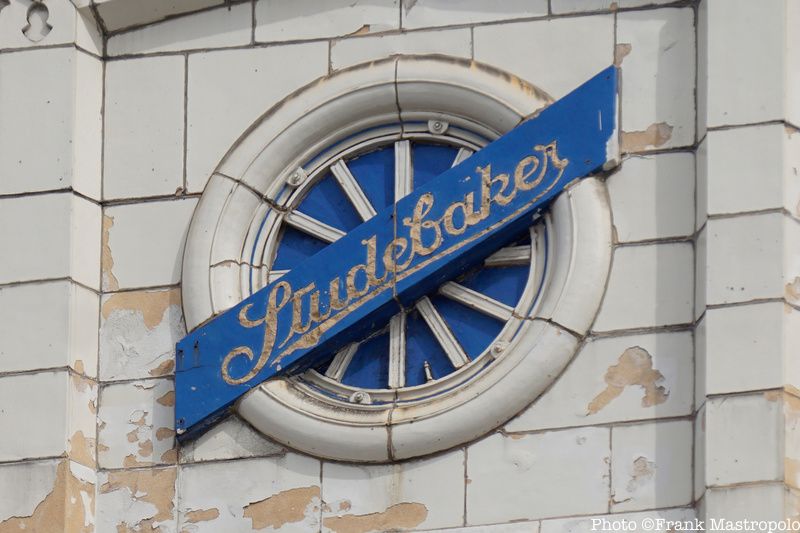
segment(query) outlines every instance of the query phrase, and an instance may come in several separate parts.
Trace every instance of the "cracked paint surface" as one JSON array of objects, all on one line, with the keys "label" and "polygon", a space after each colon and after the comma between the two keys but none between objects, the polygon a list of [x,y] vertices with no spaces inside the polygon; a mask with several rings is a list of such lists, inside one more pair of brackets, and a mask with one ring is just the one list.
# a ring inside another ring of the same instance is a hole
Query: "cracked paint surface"
[{"label": "cracked paint surface", "polygon": [[665,122],[660,122],[649,125],[646,130],[640,131],[622,132],[621,145],[622,152],[636,152],[649,149],[658,148],[664,145],[672,138],[673,126]]},{"label": "cracked paint surface", "polygon": [[100,530],[115,530],[119,532],[149,532],[172,533],[176,531],[175,514],[175,485],[177,468],[167,468],[105,472],[100,474],[98,526]]},{"label": "cracked paint surface", "polygon": [[99,440],[98,453],[100,466],[106,468],[125,468],[175,463],[177,459],[177,451],[174,445],[174,398],[173,383],[165,379],[106,385],[101,392],[101,402],[98,414],[99,426]]},{"label": "cracked paint surface", "polygon": [[109,242],[110,240],[110,231],[114,224],[114,217],[104,214],[102,221],[102,229],[101,268],[102,276],[101,283],[104,291],[114,291],[119,289],[119,283],[113,272],[114,261]]},{"label": "cracked paint surface", "polygon": [[428,510],[425,505],[418,503],[403,503],[393,505],[384,511],[360,515],[350,514],[340,516],[326,517],[322,524],[333,533],[365,533],[389,531],[393,530],[414,528],[424,522],[428,514]]},{"label": "cracked paint surface", "polygon": [[251,520],[253,529],[257,530],[269,527],[277,529],[289,523],[295,523],[303,520],[309,506],[313,506],[320,499],[320,488],[315,486],[290,489],[283,491],[259,501],[252,502],[244,507],[243,516]]},{"label": "cracked paint surface", "polygon": [[180,299],[180,288],[166,290],[121,292],[105,297],[101,306],[102,319],[100,331],[100,361],[101,379],[109,380],[157,377],[173,373],[175,364],[174,355],[175,343],[185,335]]},{"label": "cracked paint surface", "polygon": [[94,472],[78,464],[65,460],[58,463],[52,488],[46,496],[36,504],[31,514],[24,516],[12,516],[0,521],[0,533],[17,533],[21,531],[41,532],[58,531],[68,531],[72,533],[90,533],[94,531],[95,493]]},{"label": "cracked paint surface", "polygon": [[641,403],[644,408],[664,403],[669,395],[669,391],[661,384],[664,380],[663,373],[653,368],[652,356],[641,347],[635,346],[624,351],[616,365],[610,367],[604,377],[607,387],[592,400],[587,407],[588,414],[594,414],[600,411],[623,392],[626,387],[635,386],[641,387],[644,391]]},{"label": "cracked paint surface", "polygon": [[290,453],[280,457],[247,459],[236,461],[201,463],[182,467],[179,483],[180,505],[179,513],[182,533],[216,533],[224,531],[318,531],[320,526],[321,501],[320,496],[320,462],[310,457]]}]

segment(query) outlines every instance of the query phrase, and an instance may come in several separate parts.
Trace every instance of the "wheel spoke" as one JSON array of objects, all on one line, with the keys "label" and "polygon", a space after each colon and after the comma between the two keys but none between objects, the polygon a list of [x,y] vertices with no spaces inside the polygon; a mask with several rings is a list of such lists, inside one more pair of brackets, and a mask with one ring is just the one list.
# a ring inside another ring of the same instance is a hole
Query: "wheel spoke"
[{"label": "wheel spoke", "polygon": [[341,383],[342,379],[359,346],[359,343],[352,343],[343,349],[337,352],[325,373],[325,376]]},{"label": "wheel spoke", "polygon": [[428,297],[423,297],[415,306],[431,330],[434,336],[455,368],[459,368],[469,362],[468,357],[448,326]]},{"label": "wheel spoke", "polygon": [[332,243],[344,236],[344,232],[320,221],[306,214],[299,211],[292,211],[285,216],[286,223],[295,228],[301,231],[319,239],[325,242]]},{"label": "wheel spoke", "polygon": [[522,266],[530,264],[532,260],[531,254],[532,252],[532,245],[523,245],[521,246],[511,246],[501,249],[487,258],[484,263],[486,267],[499,267]]},{"label": "wheel spoke", "polygon": [[376,215],[377,213],[360,186],[343,160],[338,160],[335,164],[331,166],[331,170],[335,178],[354,207],[360,216],[364,221],[368,220]]},{"label": "wheel spoke", "polygon": [[409,141],[404,140],[395,142],[394,147],[395,162],[394,197],[395,202],[409,194],[413,189],[413,171],[411,159],[411,146]]},{"label": "wheel spoke", "polygon": [[453,167],[459,164],[469,157],[475,152],[467,148],[460,148],[451,166]]},{"label": "wheel spoke", "polygon": [[513,308],[490,297],[454,282],[448,282],[440,287],[439,292],[448,298],[483,314],[494,318],[501,321],[506,321],[512,318]]},{"label": "wheel spoke", "polygon": [[389,357],[388,386],[391,388],[402,388],[405,384],[405,380],[406,344],[405,339],[406,317],[406,313],[399,313],[392,318],[389,325],[390,342]]}]

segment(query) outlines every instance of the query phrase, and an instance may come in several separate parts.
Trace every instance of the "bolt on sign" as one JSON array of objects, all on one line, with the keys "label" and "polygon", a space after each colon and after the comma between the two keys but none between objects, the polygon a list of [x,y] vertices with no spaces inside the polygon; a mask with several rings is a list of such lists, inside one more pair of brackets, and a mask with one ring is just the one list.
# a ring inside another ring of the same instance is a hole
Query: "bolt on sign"
[{"label": "bolt on sign", "polygon": [[176,387],[176,428],[182,441],[199,434],[226,415],[240,397],[267,379],[303,371],[333,357],[338,349],[385,326],[391,317],[517,238],[570,183],[604,167],[616,138],[617,72],[609,67],[557,102],[377,214],[278,279],[214,319],[192,331],[177,344]]}]

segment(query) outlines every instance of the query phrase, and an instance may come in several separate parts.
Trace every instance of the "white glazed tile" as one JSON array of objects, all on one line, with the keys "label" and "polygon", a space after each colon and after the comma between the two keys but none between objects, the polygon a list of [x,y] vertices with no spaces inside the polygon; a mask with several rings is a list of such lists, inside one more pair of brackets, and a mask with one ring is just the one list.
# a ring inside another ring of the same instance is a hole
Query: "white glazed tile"
[{"label": "white glazed tile", "polygon": [[707,282],[708,248],[708,231],[705,227],[698,233],[695,244],[695,278],[694,301],[694,320],[699,319],[705,310],[707,305],[707,290],[706,286]]},{"label": "white glazed tile", "polygon": [[783,206],[793,218],[800,219],[800,130],[796,130],[787,126],[784,130],[786,135],[786,139],[784,145],[782,174],[784,178],[783,202]]},{"label": "white glazed tile", "polygon": [[707,398],[706,404],[706,479],[709,486],[724,485],[747,482],[782,480],[783,476],[782,438],[783,412],[780,394],[775,391],[750,395]]},{"label": "white glazed tile", "polygon": [[461,527],[431,530],[424,530],[428,533],[540,533],[540,522],[536,521],[526,521],[522,522],[516,522],[508,524],[501,524]]},{"label": "white glazed tile", "polygon": [[295,532],[318,531],[320,510],[322,503],[320,499],[320,464],[318,460],[297,454],[288,454],[282,457],[253,459],[182,466],[179,484],[181,522],[193,533],[217,533],[223,531],[279,530]]},{"label": "white glazed tile", "polygon": [[[577,514],[606,513],[609,496],[609,434],[607,429],[590,427],[538,434],[506,436],[498,433],[470,446],[467,451],[467,525],[484,524]],[[492,505],[484,505],[491,500]]]},{"label": "white glazed tile", "polygon": [[691,333],[677,332],[593,339],[586,343],[554,385],[516,418],[507,423],[506,430],[511,432],[548,429],[553,428],[687,415],[691,413],[693,388],[692,359],[693,349]]},{"label": "white glazed tile", "polygon": [[780,521],[786,517],[784,505],[786,493],[782,484],[763,484],[756,485],[726,488],[710,488],[705,491],[705,517],[709,526],[712,519],[731,521],[749,520],[754,521],[768,520]]},{"label": "white glazed tile", "polygon": [[552,10],[554,14],[589,12],[604,10],[612,10],[618,8],[630,8],[648,5],[655,5],[672,3],[675,0],[551,0]]},{"label": "white glazed tile", "polygon": [[99,201],[101,196],[103,131],[103,118],[102,114],[104,85],[103,80],[103,62],[95,57],[79,51],[75,56],[75,93],[74,124],[72,141],[74,154],[72,186],[74,190]]},{"label": "white glazed tile", "polygon": [[[315,79],[326,74],[328,70],[328,43],[308,43],[302,44],[244,50],[223,51],[194,55],[189,57],[187,137],[187,185],[191,192],[201,191],[215,168],[231,147],[256,119],[287,95]],[[275,77],[275,71],[283,71],[281,76]],[[292,69],[284,70],[287,65],[292,65]]]},{"label": "white glazed tile", "polygon": [[176,512],[176,485],[177,467],[108,471],[98,472],[97,517],[97,531],[150,531],[162,533],[177,533]]},{"label": "white glazed tile", "polygon": [[210,264],[215,265],[223,261],[235,261],[250,260],[249,251],[244,248],[244,243],[256,215],[263,205],[259,196],[246,187],[238,185],[231,192],[224,207],[219,216],[219,220],[214,230],[214,240],[210,256]]},{"label": "white glazed tile", "polygon": [[[77,46],[97,56],[103,56],[103,46],[104,38],[103,33],[97,20],[91,10],[87,6],[78,8],[76,15],[75,42]],[[84,0],[79,0],[73,3],[77,5]]]},{"label": "white glazed tile", "polygon": [[102,213],[101,208],[98,204],[76,195],[70,195],[70,276],[75,280],[95,290],[100,290],[100,274],[97,267],[100,263],[101,255],[101,237]]},{"label": "white glazed tile", "polygon": [[695,168],[693,155],[689,153],[674,153],[632,158],[624,161],[619,171],[610,177],[607,183],[618,242],[638,241],[692,235],[694,227],[694,180]]},{"label": "white glazed tile", "polygon": [[503,2],[486,2],[482,0],[462,0],[455,10],[452,3],[447,0],[403,0],[402,27],[410,29],[429,27],[479,23],[531,17],[546,16],[548,11],[547,0],[507,0]]},{"label": "white glazed tile", "polygon": [[[707,147],[707,214],[717,214],[734,213],[783,207],[783,192],[792,180],[791,174],[784,171],[784,145],[787,138],[784,126],[779,124],[714,131],[708,131],[705,143]],[[745,157],[737,157],[737,154],[749,154]]]},{"label": "white glazed tile", "polygon": [[783,216],[779,214],[764,214],[709,220],[706,225],[707,243],[707,262],[705,273],[706,301],[708,305],[749,301],[761,298],[782,297],[784,292],[782,268],[783,246]]},{"label": "white glazed tile", "polygon": [[70,459],[94,471],[96,467],[96,416],[98,400],[98,388],[96,382],[76,374],[69,374],[69,380],[66,417],[68,426],[66,431],[67,443],[67,452]]},{"label": "white glazed tile", "polygon": [[694,266],[692,246],[688,243],[665,244],[621,247],[616,249],[606,295],[593,328],[596,332],[630,328],[659,326],[688,323],[692,321],[692,313]]},{"label": "white glazed tile", "polygon": [[[184,240],[196,202],[194,198],[115,206],[104,209],[104,222],[108,238],[104,258],[104,289],[125,288],[171,285],[179,282]],[[114,288],[113,279],[118,283]]]},{"label": "white glazed tile", "polygon": [[694,333],[695,365],[694,377],[695,389],[694,395],[695,401],[694,407],[697,408],[702,405],[706,397],[706,373],[707,362],[706,349],[706,319],[705,315],[697,322]]},{"label": "white glazed tile", "polygon": [[98,462],[102,468],[126,468],[164,464],[174,464],[177,460],[177,452],[174,446],[174,413],[175,395],[173,382],[165,379],[159,379],[106,385],[101,389],[98,416]]},{"label": "white glazed tile", "polygon": [[636,152],[649,149],[691,145],[694,141],[695,117],[694,97],[695,47],[694,15],[692,8],[672,9],[664,9],[624,12],[617,15],[617,47],[628,45],[627,54],[621,59],[622,79],[622,152]]},{"label": "white glazed tile", "polygon": [[215,425],[205,433],[181,446],[180,453],[180,463],[190,463],[217,460],[233,459],[277,455],[286,451],[280,445],[268,440],[250,426],[237,417],[232,416]]},{"label": "white glazed tile", "polygon": [[174,369],[175,343],[185,335],[181,312],[180,288],[153,291],[127,291],[103,296],[101,311],[100,336],[100,379],[104,381],[153,377],[171,374]]},{"label": "white glazed tile", "polygon": [[[474,59],[508,71],[528,81],[549,94],[554,98],[561,98],[613,62],[614,33],[614,18],[610,15],[593,16],[545,20],[478,27],[474,29]],[[510,50],[535,50],[541,53],[509,53]]]},{"label": "white glazed tile", "polygon": [[620,513],[609,515],[600,515],[592,517],[581,517],[542,521],[540,533],[586,533],[592,531],[608,531],[621,530],[625,527],[632,531],[648,531],[652,533],[673,533],[679,530],[677,524],[687,524],[681,530],[691,529],[695,522],[695,513],[693,509],[678,509],[658,510],[634,513]]},{"label": "white glazed tile", "polygon": [[225,6],[157,23],[111,36],[107,42],[107,53],[110,57],[131,54],[138,54],[226,47],[250,44],[252,31],[252,4],[245,2],[229,6]]},{"label": "white glazed tile", "polygon": [[612,429],[612,491],[611,508],[612,512],[674,507],[689,504],[693,501],[691,488],[692,470],[693,429],[691,421],[670,421],[617,427]]},{"label": "white glazed tile", "polygon": [[[66,371],[53,371],[0,377],[0,405],[5,406],[0,411],[0,435],[7,436],[0,443],[0,461],[15,461],[30,458],[60,455],[66,451],[65,442],[66,428],[66,410],[68,375]],[[24,408],[15,409],[8,407],[24,405]]]},{"label": "white glazed tile", "polygon": [[[16,285],[0,288],[0,371],[8,372],[64,366],[68,362],[66,357],[69,339],[70,283],[66,281]],[[46,301],[48,305],[41,305]]]},{"label": "white glazed tile", "polygon": [[69,276],[71,264],[70,251],[70,209],[73,195],[66,193],[0,199],[0,248],[3,252],[3,265],[0,269],[0,283],[34,280]]},{"label": "white glazed tile", "polygon": [[84,375],[93,377],[97,376],[98,344],[97,326],[99,314],[100,299],[97,293],[89,290],[82,286],[75,284],[70,284],[69,338],[68,342],[69,366]]},{"label": "white glazed tile", "polygon": [[[59,461],[55,460],[18,463],[0,466],[0,491],[5,495],[0,501],[0,521],[5,527],[6,521],[15,517],[29,517],[34,514],[36,507],[52,493],[57,482]],[[9,523],[9,528],[14,526]]]},{"label": "white glazed tile", "polygon": [[222,4],[225,0],[138,0],[133,3],[127,1],[111,0],[93,0],[107,30],[114,31],[135,25],[148,24],[166,18]]},{"label": "white glazed tile", "polygon": [[471,54],[471,33],[469,29],[449,30],[425,32],[418,32],[355,38],[333,41],[331,45],[331,65],[334,70],[360,63],[384,58],[394,54],[442,54],[455,57],[470,58]]},{"label": "white glazed tile", "polygon": [[105,114],[104,199],[113,199],[174,194],[183,184],[183,161],[184,81],[185,57],[177,56],[134,59],[108,62],[106,69]]},{"label": "white glazed tile", "polygon": [[400,9],[398,0],[327,0],[323,5],[301,2],[284,2],[280,0],[257,0],[255,10],[256,25],[255,36],[257,42],[289,41],[336,37],[353,34],[375,33],[399,28]]},{"label": "white glazed tile", "polygon": [[695,154],[696,174],[695,223],[695,229],[698,230],[706,223],[708,210],[708,139],[706,136],[699,145]]},{"label": "white glazed tile", "polygon": [[[784,118],[785,62],[785,2],[752,2],[748,0],[707,0],[708,65],[707,70],[707,123],[708,127],[752,123]],[[763,31],[753,31],[761,27]]]},{"label": "white glazed tile", "polygon": [[322,475],[323,499],[331,510],[323,510],[323,531],[332,533],[342,530],[349,522],[358,521],[375,524],[368,529],[418,528],[423,529],[462,525],[464,508],[464,453],[460,449],[436,457],[419,461],[385,465],[353,465],[334,463],[324,463]]},{"label": "white glazed tile", "polygon": [[788,305],[784,305],[783,326],[783,339],[784,377],[785,383],[794,387],[800,390],[800,359],[796,355],[800,349],[800,310],[794,307]]},{"label": "white glazed tile", "polygon": [[705,404],[697,412],[693,421],[694,437],[694,448],[693,453],[694,459],[693,468],[693,495],[696,502],[701,499],[706,489],[706,479],[705,475],[706,469],[706,455],[705,451],[706,439],[706,431]]},{"label": "white glazed tile", "polygon": [[783,353],[784,304],[780,302],[768,303],[710,309],[706,309],[705,324],[706,387],[707,394],[717,394],[741,391],[776,388],[784,384]]},{"label": "white glazed tile", "polygon": [[40,14],[34,11],[29,14],[29,10],[32,3],[24,0],[13,0],[5,4],[0,13],[0,49],[11,48],[28,48],[73,43],[75,38],[75,28],[76,10],[69,0],[49,0],[43,4],[47,11]]},{"label": "white glazed tile", "polygon": [[[73,147],[70,143],[73,130],[75,87],[74,89],[75,49],[58,48],[9,53],[0,55],[0,70],[3,74],[2,89],[0,93],[0,176],[0,193],[5,194],[69,188],[72,184],[73,174]],[[0,21],[8,14],[6,7],[0,15]],[[16,1],[8,6],[20,4]]]}]

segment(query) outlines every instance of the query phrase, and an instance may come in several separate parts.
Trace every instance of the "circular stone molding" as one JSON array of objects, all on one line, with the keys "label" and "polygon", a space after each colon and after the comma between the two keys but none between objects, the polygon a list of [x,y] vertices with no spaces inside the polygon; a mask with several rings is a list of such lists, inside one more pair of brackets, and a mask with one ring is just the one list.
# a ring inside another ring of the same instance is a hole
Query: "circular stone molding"
[{"label": "circular stone molding", "polygon": [[[478,63],[441,56],[398,56],[342,70],[316,81],[286,98],[255,122],[227,154],[210,179],[192,219],[183,261],[182,294],[187,327],[191,330],[248,297],[281,273],[271,270],[277,233],[283,220],[302,197],[304,187],[341,160],[379,145],[410,139],[478,150],[552,101],[544,92],[509,74]],[[611,261],[611,217],[604,183],[589,177],[570,187],[531,228],[530,274],[512,316],[486,350],[466,365],[440,379],[410,387],[365,390],[347,386],[312,369],[299,376],[271,380],[254,388],[237,403],[237,412],[261,432],[288,446],[320,457],[355,462],[381,462],[429,454],[473,440],[509,420],[539,396],[561,373],[589,328],[600,305]]]}]

